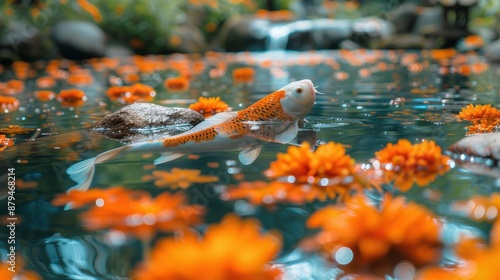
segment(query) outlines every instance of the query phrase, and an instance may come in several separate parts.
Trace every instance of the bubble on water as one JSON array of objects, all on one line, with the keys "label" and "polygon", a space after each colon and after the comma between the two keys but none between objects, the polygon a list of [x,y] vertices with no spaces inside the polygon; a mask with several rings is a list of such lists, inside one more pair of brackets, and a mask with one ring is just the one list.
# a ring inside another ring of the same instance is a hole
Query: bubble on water
[{"label": "bubble on water", "polygon": [[394,270],[394,275],[396,279],[401,280],[409,280],[414,279],[416,269],[413,264],[407,261],[403,261],[399,263],[398,263]]},{"label": "bubble on water", "polygon": [[104,200],[101,198],[97,198],[99,199],[96,199],[95,203],[97,207],[103,207],[104,205]]},{"label": "bubble on water", "polygon": [[353,259],[353,253],[351,249],[347,247],[340,247],[334,254],[334,258],[338,264],[342,265],[346,265],[350,263]]}]

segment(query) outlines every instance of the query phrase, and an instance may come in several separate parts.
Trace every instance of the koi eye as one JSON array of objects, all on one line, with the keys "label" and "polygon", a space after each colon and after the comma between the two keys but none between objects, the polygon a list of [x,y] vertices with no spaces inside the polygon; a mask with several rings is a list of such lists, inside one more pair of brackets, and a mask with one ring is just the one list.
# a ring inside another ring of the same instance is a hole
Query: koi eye
[{"label": "koi eye", "polygon": [[295,89],[295,91],[297,94],[301,94],[303,90],[301,87],[299,87]]}]

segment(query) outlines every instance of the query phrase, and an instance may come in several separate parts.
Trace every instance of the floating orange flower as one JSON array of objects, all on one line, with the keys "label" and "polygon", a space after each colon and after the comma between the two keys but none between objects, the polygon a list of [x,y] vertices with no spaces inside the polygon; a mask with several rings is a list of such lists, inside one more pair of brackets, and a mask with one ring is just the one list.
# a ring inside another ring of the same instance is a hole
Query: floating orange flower
[{"label": "floating orange flower", "polygon": [[67,78],[67,80],[68,84],[73,85],[87,85],[93,83],[93,78],[90,74],[84,73],[78,73],[76,74],[70,74]]},{"label": "floating orange flower", "polygon": [[241,67],[243,68],[239,68],[233,69],[232,73],[233,81],[235,82],[244,83],[248,83],[254,81],[255,71],[253,68],[249,67]]},{"label": "floating orange flower", "polygon": [[0,133],[5,134],[15,135],[16,134],[22,134],[30,132],[34,130],[35,129],[20,127],[22,126],[12,125],[8,125],[10,126],[0,128]]},{"label": "floating orange flower", "polygon": [[484,45],[484,41],[481,36],[475,35],[470,35],[466,37],[465,36],[464,41],[465,45],[470,48],[478,48],[483,46]]},{"label": "floating orange flower", "polygon": [[269,264],[280,250],[281,244],[280,239],[276,233],[260,233],[260,222],[252,219],[242,220],[234,215],[227,215],[221,223],[209,226],[205,233],[205,236],[201,239],[192,233],[186,233],[178,238],[167,238],[159,240],[154,248],[148,261],[136,268],[134,279],[140,280],[147,279],[179,279],[187,280],[210,279],[228,280],[232,279],[247,280],[259,279],[264,280],[280,279],[281,271]]},{"label": "floating orange flower", "polygon": [[5,83],[5,85],[4,92],[8,94],[17,94],[23,92],[25,87],[25,83],[23,81],[19,80],[10,80]]},{"label": "floating orange flower", "polygon": [[194,110],[200,113],[206,118],[221,112],[229,111],[230,109],[227,103],[224,102],[220,100],[220,97],[211,97],[207,98],[203,97],[199,97],[199,98],[198,102],[194,103],[189,106],[189,110],[190,109]]},{"label": "floating orange flower", "polygon": [[401,191],[407,191],[412,187],[414,182],[420,186],[425,186],[434,180],[437,175],[441,175],[450,169],[448,164],[449,158],[442,154],[441,148],[432,141],[425,141],[413,145],[406,139],[400,139],[397,144],[388,143],[386,147],[375,153],[376,157],[375,161],[385,173],[384,174],[386,183],[390,181],[394,180],[394,186],[398,187]]},{"label": "floating orange flower", "polygon": [[[150,240],[157,231],[168,232],[172,232],[186,229],[190,225],[196,224],[201,222],[203,212],[203,208],[200,206],[185,204],[185,196],[181,193],[171,194],[167,193],[163,193],[154,198],[147,194],[131,191],[124,195],[122,194],[111,196],[110,199],[100,198],[103,200],[96,201],[96,205],[92,207],[81,215],[85,229],[92,230],[111,229],[129,233],[143,240]],[[94,198],[90,196],[90,201]]]},{"label": "floating orange flower", "polygon": [[153,100],[156,95],[155,89],[150,86],[140,83],[136,83],[130,86],[113,86],[109,88],[106,92],[106,94],[110,99],[114,101],[116,100],[122,103],[129,104],[136,102],[149,102]]},{"label": "floating orange flower", "polygon": [[185,91],[189,89],[189,81],[187,78],[183,77],[170,77],[165,80],[164,84],[167,89],[171,91]]},{"label": "floating orange flower", "polygon": [[35,91],[35,93],[34,94],[37,99],[41,101],[49,101],[55,98],[56,94],[52,91],[48,90],[41,90],[39,91]]},{"label": "floating orange flower", "polygon": [[155,186],[162,188],[164,187],[168,187],[172,189],[179,189],[177,188],[185,189],[190,187],[194,183],[204,183],[215,182],[220,179],[216,176],[204,175],[200,175],[201,171],[194,169],[188,169],[172,168],[171,172],[165,171],[153,171],[151,176],[146,176],[142,179],[149,180],[153,178]]},{"label": "floating orange flower", "polygon": [[489,104],[483,105],[475,105],[471,104],[466,107],[462,109],[460,113],[458,114],[457,119],[470,121],[472,125],[466,127],[468,131],[467,134],[484,133],[491,132],[497,128],[500,123],[500,110],[493,107]]},{"label": "floating orange flower", "polygon": [[45,77],[39,77],[36,81],[36,83],[37,87],[42,88],[50,88],[54,86],[56,82],[54,78],[49,76]]},{"label": "floating orange flower", "polygon": [[305,183],[317,183],[322,178],[342,178],[354,174],[354,165],[355,161],[350,156],[346,154],[343,145],[333,142],[328,142],[327,144],[321,145],[312,153],[309,143],[306,142],[299,147],[293,146],[289,147],[286,154],[278,153],[277,160],[271,163],[269,168],[266,172],[267,176],[274,179],[287,176],[293,176],[296,182]]},{"label": "floating orange flower", "polygon": [[454,57],[456,55],[457,51],[453,49],[432,49],[430,52],[432,58],[436,60],[447,59]]},{"label": "floating orange flower", "polygon": [[8,96],[0,96],[0,108],[1,108],[3,112],[7,113],[8,112],[16,111],[18,108],[20,104],[19,100],[16,98]]},{"label": "floating orange flower", "polygon": [[[321,232],[315,236],[312,242],[328,260],[339,262],[343,270],[347,272],[369,272],[380,275],[389,274],[393,271],[395,265],[404,260],[410,261],[414,266],[419,267],[437,262],[440,258],[442,245],[439,239],[441,226],[432,213],[423,207],[412,202],[407,203],[403,197],[394,198],[389,195],[385,196],[379,208],[374,206],[362,193],[349,198],[344,205],[328,206],[312,214],[306,223],[309,228],[321,228]],[[352,255],[352,259],[341,258],[343,254]]]},{"label": "floating orange flower", "polygon": [[6,136],[1,134],[0,135],[0,151],[2,151],[6,149],[6,148],[14,145],[14,139],[10,138],[6,138]]},{"label": "floating orange flower", "polygon": [[57,96],[57,100],[61,103],[63,107],[78,107],[83,105],[87,99],[86,95],[85,94],[82,90],[76,89],[69,89],[65,90],[61,90],[61,91]]}]

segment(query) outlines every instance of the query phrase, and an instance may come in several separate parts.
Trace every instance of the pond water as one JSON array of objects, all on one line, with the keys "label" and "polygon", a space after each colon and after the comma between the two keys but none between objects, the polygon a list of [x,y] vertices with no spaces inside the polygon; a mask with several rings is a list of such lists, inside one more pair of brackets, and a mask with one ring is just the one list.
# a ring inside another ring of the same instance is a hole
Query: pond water
[{"label": "pond water", "polygon": [[[82,209],[65,209],[52,203],[56,195],[64,193],[75,184],[65,172],[72,164],[123,144],[107,138],[87,139],[84,129],[107,114],[125,106],[104,94],[113,83],[127,82],[129,71],[136,74],[139,82],[155,87],[156,94],[151,102],[166,106],[185,107],[197,101],[200,96],[218,96],[234,110],[240,110],[294,80],[311,79],[321,93],[301,128],[306,138],[319,144],[333,142],[344,144],[347,153],[358,163],[367,163],[388,144],[407,138],[412,144],[431,139],[444,150],[465,136],[465,122],[458,121],[456,115],[468,104],[498,104],[500,85],[497,68],[484,62],[481,56],[474,54],[456,54],[444,56],[430,51],[416,52],[382,51],[338,51],[292,52],[282,52],[159,56],[96,60],[79,63],[59,61],[59,78],[48,89],[56,93],[69,88],[80,88],[86,93],[85,103],[74,106],[65,106],[56,99],[41,101],[34,92],[42,89],[36,79],[47,75],[48,63],[42,62],[26,65],[28,73],[21,92],[11,94],[20,101],[20,107],[0,115],[0,127],[5,128],[11,124],[32,130],[20,134],[2,133],[16,142],[0,153],[0,172],[2,176],[2,215],[8,217],[6,179],[8,168],[15,168],[16,253],[27,269],[35,271],[44,279],[127,279],[148,246],[127,232],[86,229],[81,219]],[[270,143],[265,145],[256,161],[247,167],[239,163],[237,152],[202,152],[156,166],[152,165],[155,154],[135,154],[97,166],[91,189],[123,186],[127,189],[143,190],[155,196],[165,191],[186,193],[189,202],[203,205],[205,209],[204,222],[192,228],[202,232],[209,224],[219,222],[226,214],[234,212],[243,217],[256,217],[265,229],[277,229],[282,235],[282,249],[274,263],[285,270],[284,279],[332,279],[341,274],[335,265],[326,263],[316,254],[307,254],[299,249],[301,242],[316,232],[306,227],[306,222],[313,212],[326,205],[338,203],[338,200],[254,205],[245,200],[223,200],[224,189],[244,181],[269,180],[264,174],[279,153],[286,153],[288,145]],[[429,209],[445,224],[440,236],[445,244],[441,263],[453,263],[454,259],[449,247],[457,242],[460,233],[488,238],[491,222],[479,222],[456,210],[457,201],[466,201],[476,195],[486,195],[496,190],[498,183],[495,178],[472,173],[452,164],[450,171],[438,176],[427,186],[413,186],[409,191],[402,191],[390,184],[382,184],[383,192],[400,195]],[[216,182],[196,183],[183,191],[156,187],[152,171],[170,171],[174,168],[201,170],[202,175],[217,176]],[[178,76],[181,71],[191,72],[188,89],[174,90],[164,87],[165,78]],[[72,75],[72,71],[89,73],[93,81],[77,85],[68,82],[67,75]],[[232,76],[233,69],[251,67],[256,71],[249,81]],[[0,77],[0,82],[19,79],[19,69],[5,68]],[[8,232],[1,231],[0,250],[3,262],[8,251]],[[369,189],[368,194],[377,202],[383,194]],[[150,242],[154,248],[155,240],[169,233],[156,233]],[[133,61],[141,59],[143,68]]]}]

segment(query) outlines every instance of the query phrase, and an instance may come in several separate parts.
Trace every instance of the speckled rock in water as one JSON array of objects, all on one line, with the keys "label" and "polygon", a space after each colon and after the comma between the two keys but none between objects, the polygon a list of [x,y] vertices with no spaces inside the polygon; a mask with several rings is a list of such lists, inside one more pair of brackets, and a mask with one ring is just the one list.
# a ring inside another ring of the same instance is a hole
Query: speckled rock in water
[{"label": "speckled rock in water", "polygon": [[146,103],[137,103],[123,107],[117,111],[108,115],[94,125],[89,129],[101,133],[107,137],[113,139],[118,140],[124,143],[132,143],[149,140],[161,137],[165,137],[177,134],[185,131],[204,120],[203,116],[197,112],[191,109],[166,107],[154,104]]},{"label": "speckled rock in water", "polygon": [[103,31],[96,25],[89,22],[79,21],[64,21],[55,25],[52,29],[52,38],[59,50],[60,54],[66,58],[80,60],[95,57],[101,57],[105,55],[106,45],[106,37]]},{"label": "speckled rock in water", "polygon": [[483,174],[496,177],[500,177],[499,160],[500,162],[500,132],[480,134],[463,138],[449,147],[448,152],[456,162],[460,164],[464,168],[474,173]]}]

